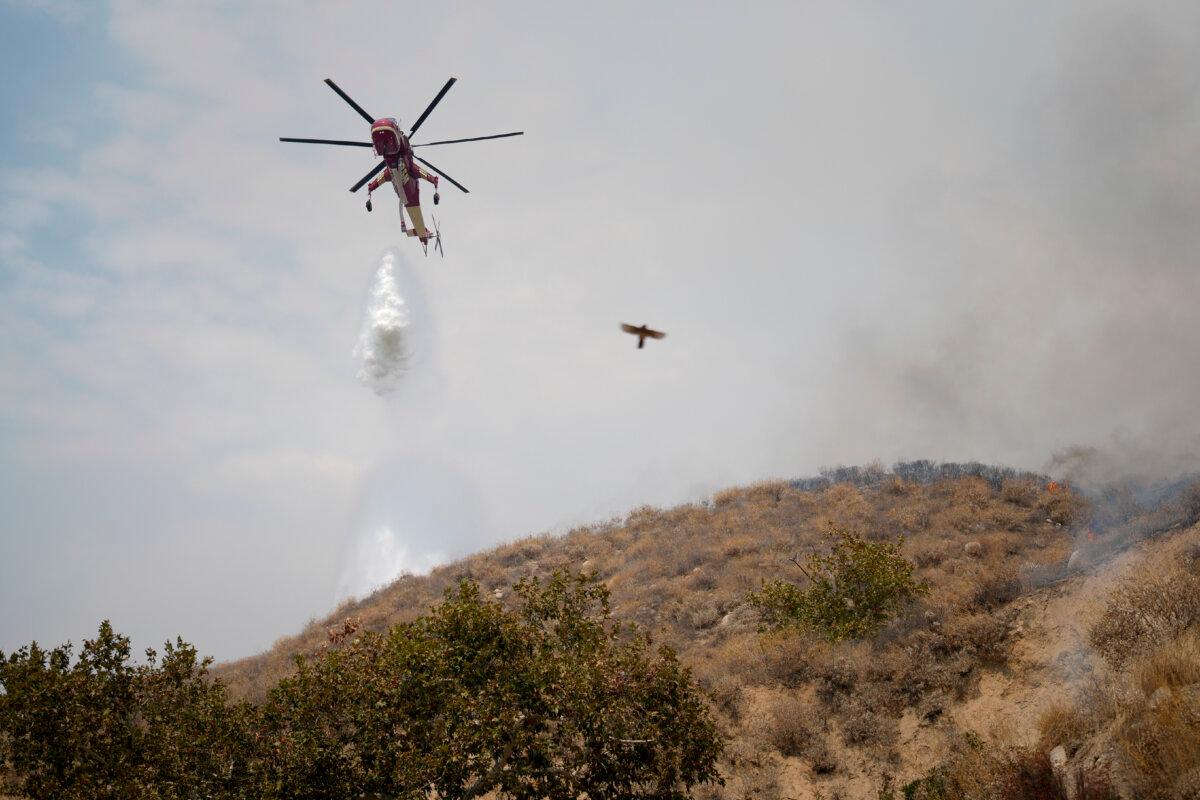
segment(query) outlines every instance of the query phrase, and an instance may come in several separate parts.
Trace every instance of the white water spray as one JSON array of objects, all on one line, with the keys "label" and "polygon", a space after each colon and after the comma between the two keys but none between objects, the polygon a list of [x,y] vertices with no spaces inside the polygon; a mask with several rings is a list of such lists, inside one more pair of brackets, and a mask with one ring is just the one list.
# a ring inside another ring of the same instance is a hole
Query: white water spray
[{"label": "white water spray", "polygon": [[365,480],[337,592],[337,600],[364,596],[406,574],[424,574],[433,568],[478,549],[483,543],[480,533],[483,517],[477,493],[471,481],[457,466],[435,453],[418,445],[411,444],[403,450],[379,462]]},{"label": "white water spray", "polygon": [[360,537],[350,554],[337,590],[336,601],[353,597],[361,597],[387,585],[403,574],[426,574],[433,568],[447,561],[449,556],[443,552],[425,550],[417,551],[407,543],[387,524],[379,524]]},{"label": "white water spray", "polygon": [[396,254],[388,252],[383,257],[375,275],[361,333],[352,354],[362,362],[356,378],[377,394],[383,396],[395,391],[404,375],[408,372],[415,353],[413,337],[413,310],[403,297],[397,274]]}]

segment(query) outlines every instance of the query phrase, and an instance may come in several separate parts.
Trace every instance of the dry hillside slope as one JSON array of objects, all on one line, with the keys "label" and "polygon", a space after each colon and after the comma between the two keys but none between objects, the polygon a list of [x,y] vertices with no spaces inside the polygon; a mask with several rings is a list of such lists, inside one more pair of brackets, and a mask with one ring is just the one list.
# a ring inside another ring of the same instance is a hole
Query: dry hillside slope
[{"label": "dry hillside slope", "polygon": [[[1105,668],[1088,635],[1122,576],[1150,555],[1200,540],[1195,503],[1099,505],[1042,477],[975,465],[916,464],[846,470],[815,481],[765,483],[721,492],[709,502],[662,510],[641,507],[623,518],[558,535],[526,538],[437,569],[427,576],[408,576],[277,643],[271,651],[217,669],[236,695],[257,698],[291,668],[292,655],[316,652],[347,617],[372,630],[421,615],[461,578],[471,578],[502,600],[520,578],[565,570],[593,572],[610,588],[614,617],[635,623],[678,651],[708,691],[730,742],[723,767],[727,785],[704,791],[724,797],[805,798],[876,798],[886,776],[903,784],[944,763],[969,731],[989,743],[1048,746],[1038,724],[1049,708],[1075,701]],[[824,547],[831,527],[876,539],[903,540],[903,551],[932,591],[873,640],[835,644],[800,635],[764,635],[746,595],[772,578],[800,579],[789,559]],[[1072,764],[1113,765],[1096,724],[1069,747]]]}]

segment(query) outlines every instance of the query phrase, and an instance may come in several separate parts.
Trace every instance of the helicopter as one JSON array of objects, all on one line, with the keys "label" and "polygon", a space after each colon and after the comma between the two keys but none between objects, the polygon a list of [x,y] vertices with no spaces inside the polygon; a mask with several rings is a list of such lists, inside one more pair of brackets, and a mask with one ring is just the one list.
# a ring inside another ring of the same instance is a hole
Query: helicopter
[{"label": "helicopter", "polygon": [[[371,193],[385,183],[391,183],[400,201],[401,230],[408,236],[417,237],[427,255],[429,242],[433,241],[436,249],[444,256],[441,244],[441,235],[435,219],[432,232],[425,224],[420,204],[419,180],[425,180],[434,185],[433,203],[438,205],[440,198],[437,188],[442,178],[463,192],[470,193],[467,188],[427,160],[413,153],[414,148],[504,138],[523,135],[523,131],[413,144],[410,140],[458,79],[451,76],[405,135],[397,118],[392,117],[376,118],[369,114],[331,79],[326,78],[325,83],[352,108],[370,124],[370,142],[305,138],[280,137],[281,142],[317,144],[372,148],[374,153],[381,161],[349,189],[353,194],[368,184],[367,212],[372,210]],[[405,221],[405,211],[412,222],[410,229]]]}]

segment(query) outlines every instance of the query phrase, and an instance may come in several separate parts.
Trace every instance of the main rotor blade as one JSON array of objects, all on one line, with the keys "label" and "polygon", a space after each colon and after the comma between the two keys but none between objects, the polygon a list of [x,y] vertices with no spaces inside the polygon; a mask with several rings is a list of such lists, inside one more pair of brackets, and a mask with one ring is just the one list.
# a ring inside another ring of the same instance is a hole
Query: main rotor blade
[{"label": "main rotor blade", "polygon": [[460,139],[437,141],[411,145],[415,148],[419,147],[457,143],[478,141],[523,135],[524,131]]},{"label": "main rotor blade", "polygon": [[386,167],[386,161],[382,161],[377,165],[352,187],[350,189],[351,193],[356,192],[369,181],[378,173]]},{"label": "main rotor blade", "polygon": [[334,145],[368,147],[373,147],[373,144],[369,142],[363,142],[339,140],[312,139],[304,138],[300,138],[280,137],[280,142],[306,143]]},{"label": "main rotor blade", "polygon": [[424,164],[436,173],[445,179],[465,193],[469,193],[469,190],[455,180],[439,168],[422,158],[414,156],[414,158]]},{"label": "main rotor blade", "polygon": [[375,119],[370,115],[352,99],[339,87],[330,79],[328,78],[324,81],[347,103],[355,110],[369,123],[374,123]]},{"label": "main rotor blade", "polygon": [[416,121],[410,130],[409,136],[414,135],[424,121],[438,104],[456,81],[456,78],[451,77],[442,88],[433,100]]}]

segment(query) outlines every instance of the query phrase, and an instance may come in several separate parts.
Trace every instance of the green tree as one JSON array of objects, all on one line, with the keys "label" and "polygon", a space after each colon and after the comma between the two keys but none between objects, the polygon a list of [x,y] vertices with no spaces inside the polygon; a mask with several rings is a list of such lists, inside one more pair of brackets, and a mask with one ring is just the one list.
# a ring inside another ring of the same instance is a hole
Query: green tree
[{"label": "green tree", "polygon": [[181,641],[166,645],[161,664],[155,651],[148,651],[146,664],[131,665],[129,639],[115,633],[107,620],[101,624],[97,639],[86,641],[73,665],[70,643],[47,652],[34,643],[0,659],[0,779],[9,784],[5,789],[36,800],[43,798],[175,798],[236,796],[235,790],[248,776],[248,706],[228,706],[222,686],[207,679],[208,660],[199,661],[195,649]]},{"label": "green tree", "polygon": [[774,630],[797,628],[808,630],[834,641],[863,638],[875,634],[911,602],[929,590],[913,576],[915,566],[900,554],[903,538],[896,543],[870,541],[850,532],[835,530],[827,534],[829,552],[809,554],[805,563],[792,559],[808,581],[806,586],[780,580],[766,582],[759,593],[750,592],[750,603],[761,612],[765,628]]},{"label": "green tree", "polygon": [[97,639],[85,642],[74,663],[70,644],[48,652],[33,644],[0,659],[0,789],[30,798],[169,800],[238,798],[301,799],[475,797],[490,791],[512,798],[686,798],[692,786],[720,779],[715,766],[723,746],[712,717],[691,676],[668,648],[653,649],[647,637],[617,625],[609,615],[607,589],[586,578],[557,575],[547,582],[525,581],[516,587],[516,609],[481,598],[477,584],[463,582],[426,616],[383,633],[347,634],[313,659],[298,659],[296,673],[275,685],[262,707],[228,703],[223,686],[207,674],[208,662],[180,640],[132,665],[128,640],[103,622]]},{"label": "green tree", "polygon": [[667,798],[683,798],[698,783],[720,780],[715,765],[723,744],[689,673],[666,647],[653,651],[647,638],[618,627],[609,616],[607,589],[586,579],[557,574],[544,585],[531,579],[516,586],[520,607],[513,612],[481,597],[476,584],[463,581],[430,615],[382,634],[366,633],[312,661],[299,660],[297,673],[274,688],[263,709],[266,746],[257,788],[265,798],[427,797],[432,790],[442,797],[472,798],[492,790],[511,798]]}]

